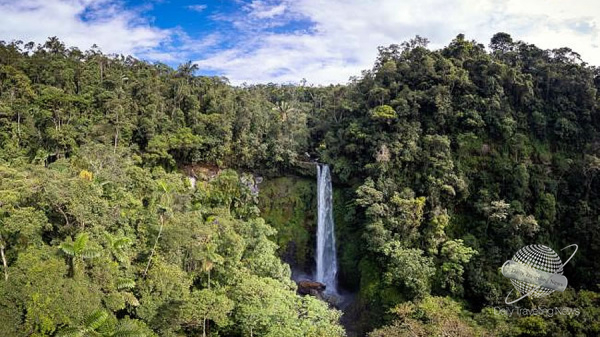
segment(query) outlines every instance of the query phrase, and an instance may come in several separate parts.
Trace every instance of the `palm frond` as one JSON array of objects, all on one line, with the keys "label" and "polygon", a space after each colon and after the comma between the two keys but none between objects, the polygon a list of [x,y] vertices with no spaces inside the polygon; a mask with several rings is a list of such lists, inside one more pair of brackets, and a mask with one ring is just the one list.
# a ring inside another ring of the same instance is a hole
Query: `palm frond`
[{"label": "palm frond", "polygon": [[83,233],[79,234],[73,244],[75,251],[75,252],[79,252],[83,250],[87,244],[87,243],[89,240],[89,235],[86,233]]},{"label": "palm frond", "polygon": [[119,325],[115,331],[111,336],[114,337],[145,337],[146,335],[145,333],[141,331],[140,327],[135,324],[134,322],[130,321],[120,321]]},{"label": "palm frond", "polygon": [[136,307],[140,305],[139,301],[135,296],[135,295],[129,292],[122,292],[122,294],[126,302],[130,305]]},{"label": "palm frond", "polygon": [[95,330],[97,329],[104,324],[108,317],[108,313],[102,310],[97,310],[89,316],[87,317],[85,321],[85,325],[88,330]]},{"label": "palm frond", "polygon": [[78,328],[72,327],[71,328],[67,328],[62,330],[58,332],[57,337],[82,337],[85,332],[86,331]]},{"label": "palm frond", "polygon": [[89,249],[80,251],[78,255],[83,258],[86,259],[92,259],[101,256],[101,252],[97,250]]},{"label": "palm frond", "polygon": [[72,244],[68,243],[61,243],[59,246],[60,249],[66,254],[70,256],[75,256],[76,254],[75,248]]},{"label": "palm frond", "polygon": [[120,250],[129,245],[132,243],[132,240],[126,237],[125,237],[115,240],[112,244],[113,248],[118,249]]},{"label": "palm frond", "polygon": [[113,236],[109,233],[108,232],[104,232],[104,236],[110,247],[113,247],[115,240]]},{"label": "palm frond", "polygon": [[135,330],[120,330],[115,332],[112,336],[113,337],[146,337],[146,334],[139,329]]},{"label": "palm frond", "polygon": [[122,278],[117,281],[117,289],[119,290],[126,289],[130,289],[135,287],[135,281],[131,279],[123,278]]}]

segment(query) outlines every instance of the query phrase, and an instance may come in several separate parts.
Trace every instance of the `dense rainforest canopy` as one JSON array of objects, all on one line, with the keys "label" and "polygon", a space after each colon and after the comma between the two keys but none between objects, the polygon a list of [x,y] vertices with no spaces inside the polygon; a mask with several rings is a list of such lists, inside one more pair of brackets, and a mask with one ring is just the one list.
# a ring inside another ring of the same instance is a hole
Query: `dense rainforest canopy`
[{"label": "dense rainforest canopy", "polygon": [[[173,68],[116,55],[105,55],[96,48],[83,52],[51,37],[44,45],[0,42],[0,301],[0,336],[344,336],[539,336],[600,335],[600,69],[584,63],[571,49],[543,50],[499,32],[487,47],[459,35],[442,50],[430,50],[424,37],[380,49],[374,67],[345,84],[323,87],[277,84],[232,86],[224,78],[196,76],[192,62]],[[254,177],[311,176],[314,160],[330,164],[340,202],[335,204],[344,224],[338,235],[341,285],[357,295],[345,312],[347,333],[340,323],[341,312],[310,296],[301,297],[277,246],[280,224],[262,220]],[[500,272],[500,266],[525,244],[542,243],[556,250],[575,242],[581,249],[564,270],[570,285],[565,292],[519,302],[521,308],[557,308],[578,309],[551,315],[500,314],[512,285]],[[186,167],[204,168],[194,185],[182,174]]]}]

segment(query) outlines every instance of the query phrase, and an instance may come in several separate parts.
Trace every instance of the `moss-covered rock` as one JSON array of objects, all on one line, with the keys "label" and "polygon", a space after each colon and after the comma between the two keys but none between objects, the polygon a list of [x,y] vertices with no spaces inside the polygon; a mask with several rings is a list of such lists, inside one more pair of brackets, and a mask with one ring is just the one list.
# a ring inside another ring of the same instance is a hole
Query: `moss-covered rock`
[{"label": "moss-covered rock", "polygon": [[334,186],[333,197],[333,211],[335,227],[338,264],[338,282],[344,288],[350,290],[357,290],[360,284],[359,262],[363,254],[361,241],[361,232],[357,226],[360,222],[356,215],[354,204],[351,199],[354,194],[354,189],[350,188],[343,188]]},{"label": "moss-covered rock", "polygon": [[316,180],[289,176],[265,180],[260,184],[259,205],[262,217],[273,227],[278,230],[276,241],[279,246],[280,256],[293,267],[303,270],[310,274],[314,264],[315,237],[317,218]]},{"label": "moss-covered rock", "polygon": [[[266,179],[260,186],[259,203],[262,217],[278,231],[276,239],[281,257],[294,268],[298,269],[310,274],[314,268],[314,260],[316,241],[317,211],[317,180],[292,176]],[[339,269],[338,273],[340,285],[348,289],[358,289],[360,278],[358,263],[362,255],[360,240],[360,232],[357,228],[354,207],[351,202],[354,189],[334,186],[333,203],[337,250]]]}]

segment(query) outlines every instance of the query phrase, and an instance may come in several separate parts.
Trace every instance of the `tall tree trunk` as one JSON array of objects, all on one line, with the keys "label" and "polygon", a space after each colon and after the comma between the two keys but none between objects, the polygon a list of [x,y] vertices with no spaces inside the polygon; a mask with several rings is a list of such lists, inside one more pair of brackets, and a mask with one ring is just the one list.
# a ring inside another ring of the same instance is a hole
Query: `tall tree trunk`
[{"label": "tall tree trunk", "polygon": [[161,223],[160,227],[159,232],[156,239],[153,247],[146,267],[144,272],[143,277],[145,278],[146,276],[152,260],[152,258],[155,252],[159,239],[162,233],[164,222],[164,218],[162,214],[160,216],[160,223]]},{"label": "tall tree trunk", "polygon": [[18,114],[17,123],[17,133],[20,143],[21,137],[21,130],[20,126],[21,118],[21,114],[20,109],[17,114]]},{"label": "tall tree trunk", "polygon": [[5,256],[4,250],[5,248],[4,244],[0,244],[0,252],[2,260],[4,273],[5,281],[9,280],[8,279],[8,269],[7,262]]},{"label": "tall tree trunk", "polygon": [[116,153],[118,143],[119,131],[119,125],[118,127],[119,119],[119,114],[117,111],[116,120],[116,124],[115,126],[116,130],[114,140],[114,153]]},{"label": "tall tree trunk", "polygon": [[103,63],[101,59],[99,62],[100,79],[101,84],[103,81]]}]

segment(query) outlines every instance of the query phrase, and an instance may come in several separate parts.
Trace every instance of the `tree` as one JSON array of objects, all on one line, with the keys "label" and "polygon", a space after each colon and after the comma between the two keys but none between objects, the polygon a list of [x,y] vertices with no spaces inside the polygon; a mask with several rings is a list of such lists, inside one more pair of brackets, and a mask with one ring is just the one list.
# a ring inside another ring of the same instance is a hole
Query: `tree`
[{"label": "tree", "polygon": [[110,326],[108,313],[102,310],[97,310],[85,318],[83,324],[79,326],[67,328],[60,331],[56,336],[65,337],[78,337],[91,336],[114,337],[126,336],[137,337],[144,337],[148,335],[139,327],[137,322],[129,320],[123,320],[115,327]]},{"label": "tree", "polygon": [[220,264],[224,262],[223,257],[216,252],[217,248],[216,244],[210,242],[206,242],[203,246],[201,254],[201,270],[207,273],[208,276],[207,285],[210,290],[211,285],[211,281],[210,276],[211,271],[214,267],[215,264]]},{"label": "tree", "polygon": [[384,249],[384,254],[388,257],[390,261],[384,274],[384,279],[387,284],[392,285],[399,285],[407,294],[409,299],[422,298],[430,292],[431,280],[435,273],[435,267],[432,259],[423,255],[423,251],[416,249],[407,249],[394,245],[389,245]]},{"label": "tree", "polygon": [[427,297],[422,301],[415,304],[411,303],[406,303],[399,305],[392,310],[398,318],[393,324],[376,330],[369,334],[369,337],[393,337],[416,336],[420,337],[431,336],[477,336],[483,333],[482,328],[464,316],[464,310],[460,304],[447,297]]},{"label": "tree", "polygon": [[[117,318],[129,315],[146,335],[295,336],[338,336],[344,333],[338,322],[341,314],[313,298],[296,296],[289,266],[281,260],[294,255],[303,265],[312,258],[314,190],[314,161],[330,164],[333,173],[340,280],[359,294],[343,319],[362,326],[359,335],[379,326],[373,335],[553,335],[599,335],[596,284],[600,276],[598,214],[599,71],[569,47],[545,50],[500,32],[491,39],[489,49],[461,34],[442,48],[431,50],[423,37],[381,48],[374,65],[345,84],[326,86],[276,84],[232,86],[226,78],[198,76],[191,61],[177,68],[119,55],[105,55],[96,47],[83,52],[51,37],[46,43],[0,42],[0,266],[4,277],[0,285],[0,336],[52,336],[65,327],[85,332],[85,315],[100,308],[107,312],[106,327],[117,327]],[[566,270],[572,290],[541,299],[538,305],[584,308],[578,317],[539,319],[494,316],[491,305],[504,299],[506,282],[497,268],[518,249],[533,242],[546,242],[558,247],[580,242],[574,270]],[[86,260],[87,250],[102,252],[98,239],[107,254]],[[195,189],[190,189],[182,172],[196,179]],[[270,181],[268,186],[258,184],[258,175]],[[453,295],[453,300],[430,295]],[[99,329],[87,333],[113,333]]]},{"label": "tree", "polygon": [[74,241],[69,240],[64,242],[59,245],[60,250],[70,257],[71,276],[75,275],[75,270],[77,261],[83,261],[87,259],[93,259],[99,257],[102,253],[96,249],[88,247],[89,237],[88,233],[80,233]]},{"label": "tree", "polygon": [[381,120],[385,121],[389,123],[394,119],[397,117],[397,113],[395,112],[393,108],[387,105],[382,105],[377,107],[372,111],[371,115],[373,119]]},{"label": "tree", "polygon": [[12,248],[16,253],[29,245],[33,245],[38,246],[42,244],[41,236],[44,231],[50,228],[48,220],[43,212],[34,209],[30,207],[16,208],[5,206],[0,208],[0,257],[2,261],[5,281],[8,280],[8,264],[6,254],[8,248]]},{"label": "tree", "polygon": [[132,244],[132,240],[127,237],[116,237],[105,231],[104,235],[107,241],[107,247],[112,255],[118,262],[122,263],[127,260],[127,255],[125,249]]},{"label": "tree", "polygon": [[442,246],[440,250],[441,268],[438,269],[438,278],[440,281],[442,288],[446,288],[452,293],[458,295],[463,295],[463,281],[464,267],[470,260],[478,252],[470,247],[464,245],[463,240],[459,239],[457,240],[447,240]]},{"label": "tree", "polygon": [[229,315],[234,307],[234,302],[227,297],[222,289],[203,289],[201,290],[192,292],[192,297],[191,301],[187,303],[185,308],[183,309],[185,313],[182,318],[183,324],[188,327],[194,327],[199,324],[196,322],[201,322],[202,330],[202,336],[205,337],[207,334],[207,321],[211,321],[220,326],[226,326],[229,322]]},{"label": "tree", "polygon": [[167,182],[163,181],[159,181],[158,185],[160,189],[160,194],[158,208],[160,227],[153,246],[145,269],[143,273],[144,277],[147,275],[149,269],[154,255],[165,224],[165,217],[169,215],[170,208],[171,204],[171,198],[170,194],[173,189]]},{"label": "tree", "polygon": [[505,53],[512,50],[513,46],[513,42],[512,38],[509,34],[501,32],[497,33],[491,38],[490,47],[493,51],[498,52]]},{"label": "tree", "polygon": [[592,183],[594,179],[600,171],[600,158],[593,155],[589,155],[585,154],[584,157],[584,165],[583,172],[586,179],[586,199],[589,198],[589,194],[591,189]]}]

